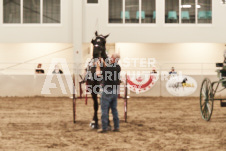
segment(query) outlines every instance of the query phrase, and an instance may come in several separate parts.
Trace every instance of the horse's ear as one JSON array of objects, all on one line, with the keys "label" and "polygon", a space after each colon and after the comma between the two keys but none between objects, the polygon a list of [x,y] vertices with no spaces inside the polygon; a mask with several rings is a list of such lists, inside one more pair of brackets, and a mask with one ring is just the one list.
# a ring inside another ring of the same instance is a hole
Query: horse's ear
[{"label": "horse's ear", "polygon": [[107,35],[103,37],[106,39],[108,37],[109,37],[110,34]]},{"label": "horse's ear", "polygon": [[110,34],[107,35],[103,37],[106,39],[108,37],[109,37]]},{"label": "horse's ear", "polygon": [[98,36],[98,32],[96,30],[95,35]]}]

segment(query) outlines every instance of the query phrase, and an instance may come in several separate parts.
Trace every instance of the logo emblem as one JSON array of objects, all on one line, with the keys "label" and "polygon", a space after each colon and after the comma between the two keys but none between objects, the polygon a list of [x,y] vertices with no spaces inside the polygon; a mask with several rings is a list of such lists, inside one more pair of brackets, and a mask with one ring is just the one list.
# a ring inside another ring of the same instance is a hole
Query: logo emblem
[{"label": "logo emblem", "polygon": [[179,76],[171,77],[166,84],[166,88],[169,93],[175,96],[188,96],[194,93],[197,89],[197,82],[192,77],[183,75],[184,76]]},{"label": "logo emblem", "polygon": [[141,77],[141,75],[133,77],[127,76],[128,88],[130,91],[135,92],[138,94],[139,93],[143,93],[151,89],[155,84],[158,80],[158,77],[160,77],[156,74],[150,74],[146,75],[142,75]]}]

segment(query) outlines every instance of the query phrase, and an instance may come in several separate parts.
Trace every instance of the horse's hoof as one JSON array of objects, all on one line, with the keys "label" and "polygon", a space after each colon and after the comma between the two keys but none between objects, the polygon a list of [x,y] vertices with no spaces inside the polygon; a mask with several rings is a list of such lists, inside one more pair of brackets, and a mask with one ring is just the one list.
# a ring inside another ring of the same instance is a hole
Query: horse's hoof
[{"label": "horse's hoof", "polygon": [[92,121],[89,126],[93,129],[99,129],[99,125],[94,122],[96,121]]}]

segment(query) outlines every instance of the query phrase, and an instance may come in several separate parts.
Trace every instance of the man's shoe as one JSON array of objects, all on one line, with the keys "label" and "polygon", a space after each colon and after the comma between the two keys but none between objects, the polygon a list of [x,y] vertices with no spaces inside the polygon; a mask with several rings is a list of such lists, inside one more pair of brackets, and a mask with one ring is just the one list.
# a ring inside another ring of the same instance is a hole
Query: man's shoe
[{"label": "man's shoe", "polygon": [[99,133],[107,133],[107,130],[105,130],[101,129],[101,130],[96,131]]},{"label": "man's shoe", "polygon": [[119,132],[121,130],[117,129],[113,129],[112,131],[115,132]]}]

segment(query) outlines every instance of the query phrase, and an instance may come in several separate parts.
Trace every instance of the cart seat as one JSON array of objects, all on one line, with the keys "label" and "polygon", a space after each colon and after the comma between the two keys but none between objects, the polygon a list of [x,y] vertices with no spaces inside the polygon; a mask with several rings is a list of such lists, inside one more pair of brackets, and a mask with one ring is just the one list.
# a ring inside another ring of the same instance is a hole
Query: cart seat
[{"label": "cart seat", "polygon": [[[226,70],[220,70],[221,76],[222,80],[223,78],[222,85],[222,86],[226,88],[226,79],[225,81],[226,77]],[[225,103],[226,103],[226,102],[225,101]]]},{"label": "cart seat", "polygon": [[223,102],[221,99],[221,107],[226,107],[226,102]]},{"label": "cart seat", "polygon": [[226,78],[226,70],[220,70],[221,76],[222,78]]},{"label": "cart seat", "polygon": [[216,70],[217,74],[218,72],[218,76],[221,80],[222,79],[226,78],[226,70]]}]

